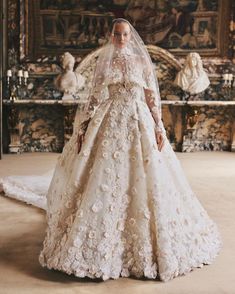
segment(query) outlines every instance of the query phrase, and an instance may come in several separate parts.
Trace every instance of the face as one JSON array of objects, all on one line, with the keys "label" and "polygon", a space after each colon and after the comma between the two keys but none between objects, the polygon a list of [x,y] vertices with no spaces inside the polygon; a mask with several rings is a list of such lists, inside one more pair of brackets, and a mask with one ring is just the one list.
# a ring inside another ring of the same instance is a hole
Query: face
[{"label": "face", "polygon": [[194,55],[193,54],[189,60],[190,65],[191,67],[195,67],[197,64],[197,57]]},{"label": "face", "polygon": [[68,62],[67,60],[67,63],[63,65],[64,69],[69,70],[73,70],[74,65],[74,61],[73,60],[69,60]]},{"label": "face", "polygon": [[130,29],[130,25],[129,27],[128,23],[122,22],[120,23],[116,23],[114,26],[112,38],[112,41],[115,46],[121,49],[122,48],[123,48],[126,46],[130,39],[131,34]]}]

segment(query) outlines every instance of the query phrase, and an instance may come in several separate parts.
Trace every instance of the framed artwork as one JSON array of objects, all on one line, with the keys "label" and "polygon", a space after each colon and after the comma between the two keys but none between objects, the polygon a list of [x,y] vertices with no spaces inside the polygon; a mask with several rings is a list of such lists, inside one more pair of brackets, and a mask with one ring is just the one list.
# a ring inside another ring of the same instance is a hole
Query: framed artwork
[{"label": "framed artwork", "polygon": [[88,53],[92,50],[104,44],[108,38],[112,21],[115,17],[114,10],[118,11],[122,14],[122,8],[125,7],[126,3],[116,4],[112,1],[80,0],[82,1],[74,0],[66,1],[62,0],[58,1],[50,0],[36,0],[32,1],[28,1],[28,6],[26,9],[28,12],[29,33],[28,52],[30,56],[36,58],[44,54],[49,55],[61,54],[66,51],[76,54],[83,55]]},{"label": "framed artwork", "polygon": [[112,0],[108,1],[102,0],[36,0],[32,1],[27,0],[21,1],[21,15],[22,31],[21,35],[22,40],[21,57],[30,57],[30,59],[35,59],[43,55],[57,55],[69,50],[73,54],[83,55],[105,43],[108,37],[111,24],[113,19],[117,17],[123,17],[129,20],[139,33],[145,43],[159,46],[168,50],[175,55],[185,55],[191,51],[197,51],[203,56],[226,56],[229,43],[229,25],[232,0],[175,0],[171,1],[165,0]]},{"label": "framed artwork", "polygon": [[140,1],[130,1],[125,11],[125,15],[130,19],[146,44],[153,44],[168,50],[175,55],[184,55],[191,51],[196,51],[202,55],[215,56],[222,56],[227,55],[230,14],[232,1],[228,0],[213,0],[209,1],[203,0],[172,0],[174,1],[158,0],[154,1],[148,0],[143,1],[141,8],[139,5]]}]

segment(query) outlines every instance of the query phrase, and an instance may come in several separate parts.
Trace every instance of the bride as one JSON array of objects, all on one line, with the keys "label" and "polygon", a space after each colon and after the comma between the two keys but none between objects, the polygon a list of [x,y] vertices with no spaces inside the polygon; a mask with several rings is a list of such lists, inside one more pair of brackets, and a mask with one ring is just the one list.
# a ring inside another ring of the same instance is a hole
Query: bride
[{"label": "bride", "polygon": [[149,55],[140,37],[128,21],[119,18],[114,20],[112,32],[109,42],[103,49],[98,59],[89,100],[83,112],[76,115],[73,134],[59,158],[51,181],[49,175],[44,177],[47,181],[43,189],[39,177],[10,177],[0,180],[6,195],[30,202],[47,210],[47,232],[39,259],[41,265],[80,277],[100,278],[105,279],[133,276],[167,281],[179,275],[186,274],[194,268],[211,263],[217,255],[221,246],[220,237],[216,226],[201,205],[189,186],[179,163],[167,139],[161,119],[160,98],[158,85]]}]

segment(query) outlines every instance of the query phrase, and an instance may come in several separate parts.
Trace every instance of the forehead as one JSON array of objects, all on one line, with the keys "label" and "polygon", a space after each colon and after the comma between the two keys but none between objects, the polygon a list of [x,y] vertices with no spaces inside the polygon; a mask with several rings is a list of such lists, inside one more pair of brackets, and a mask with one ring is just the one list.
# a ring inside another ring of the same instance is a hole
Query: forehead
[{"label": "forehead", "polygon": [[130,32],[130,28],[129,24],[125,22],[120,22],[122,23],[116,23],[114,26],[114,31],[119,32]]}]

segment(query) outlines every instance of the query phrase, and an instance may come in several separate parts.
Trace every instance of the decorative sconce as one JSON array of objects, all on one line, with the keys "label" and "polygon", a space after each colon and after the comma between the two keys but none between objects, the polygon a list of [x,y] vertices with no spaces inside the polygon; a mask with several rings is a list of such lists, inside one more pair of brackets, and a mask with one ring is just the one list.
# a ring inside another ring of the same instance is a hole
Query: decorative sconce
[{"label": "decorative sconce", "polygon": [[24,71],[23,75],[24,79],[24,84],[27,85],[27,79],[29,78],[29,74],[28,71]]},{"label": "decorative sconce", "polygon": [[225,100],[229,100],[233,99],[234,91],[233,86],[234,88],[234,77],[232,73],[226,73],[222,75],[222,82],[223,80],[222,86],[223,94],[225,98]]},{"label": "decorative sconce", "polygon": [[193,129],[194,125],[197,123],[199,114],[198,115],[198,110],[194,110],[196,109],[192,110],[191,110],[187,116],[186,120],[187,122],[187,128],[189,129]]},{"label": "decorative sconce", "polygon": [[11,77],[12,77],[12,70],[8,69],[10,70],[7,70],[7,86],[9,86]]},{"label": "decorative sconce", "polygon": [[222,79],[224,80],[223,87],[228,88],[232,88],[233,86],[233,74],[231,73],[226,73],[222,75]]},{"label": "decorative sconce", "polygon": [[[13,71],[10,69],[8,69],[6,74],[7,78],[7,86],[9,93],[9,98],[10,100],[14,100],[24,98],[24,89],[27,85],[27,80],[28,82],[29,75],[28,71],[25,71],[21,69],[18,70],[17,75],[13,75]],[[22,85],[22,79],[24,79],[24,85]]]}]

